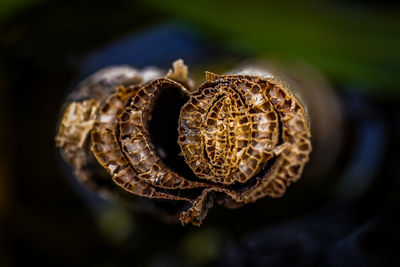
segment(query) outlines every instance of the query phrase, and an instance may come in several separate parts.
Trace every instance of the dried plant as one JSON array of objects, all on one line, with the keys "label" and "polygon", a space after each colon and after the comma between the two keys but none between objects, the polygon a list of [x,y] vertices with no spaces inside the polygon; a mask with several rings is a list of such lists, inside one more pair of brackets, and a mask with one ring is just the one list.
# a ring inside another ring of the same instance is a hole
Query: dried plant
[{"label": "dried plant", "polygon": [[[187,68],[181,60],[174,62],[174,69],[164,76],[155,70],[139,72],[130,69],[130,74],[126,76],[127,70],[114,71],[114,77],[104,84],[104,74],[79,87],[64,112],[56,139],[56,143],[61,150],[64,157],[73,167],[79,179],[97,187],[100,191],[106,187],[99,182],[100,173],[94,166],[96,161],[107,170],[116,184],[133,194],[144,197],[188,202],[192,205],[186,210],[181,212],[179,218],[182,224],[200,225],[214,202],[229,208],[234,208],[267,196],[279,197],[284,194],[287,186],[299,179],[311,151],[310,132],[308,116],[300,100],[285,83],[260,70],[248,69],[229,75],[218,75],[206,72],[206,81],[194,91],[193,83],[188,77]],[[189,100],[181,109],[178,127],[178,142],[185,161],[197,177],[193,179],[182,177],[163,162],[152,141],[149,131],[149,124],[159,96],[165,90],[178,90],[189,96]]]}]

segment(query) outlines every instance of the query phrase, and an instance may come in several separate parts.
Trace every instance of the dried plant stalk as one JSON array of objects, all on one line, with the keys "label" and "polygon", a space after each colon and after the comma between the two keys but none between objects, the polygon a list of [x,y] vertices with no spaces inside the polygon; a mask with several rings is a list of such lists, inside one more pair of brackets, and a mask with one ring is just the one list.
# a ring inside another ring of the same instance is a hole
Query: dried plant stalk
[{"label": "dried plant stalk", "polygon": [[[214,201],[227,207],[233,208],[256,200],[266,196],[279,197],[283,195],[288,185],[298,180],[311,152],[310,132],[308,117],[300,101],[284,83],[268,75],[246,73],[230,75],[218,75],[207,72],[206,81],[194,92],[183,61],[177,61],[166,76],[145,81],[138,76],[134,82],[114,84],[116,91],[111,91],[104,97],[72,102],[65,111],[56,140],[57,146],[61,147],[67,161],[71,163],[79,177],[90,155],[84,144],[88,143],[98,163],[107,170],[116,184],[134,194],[140,196],[190,202],[192,207],[180,214],[179,218],[182,224],[200,225]],[[181,109],[178,131],[179,135],[178,141],[185,161],[199,179],[188,179],[171,170],[160,158],[150,137],[148,123],[151,119],[153,110],[162,91],[173,88],[190,96],[189,100]],[[84,155],[85,160],[76,156],[80,154]],[[90,130],[91,140],[86,139]]]}]

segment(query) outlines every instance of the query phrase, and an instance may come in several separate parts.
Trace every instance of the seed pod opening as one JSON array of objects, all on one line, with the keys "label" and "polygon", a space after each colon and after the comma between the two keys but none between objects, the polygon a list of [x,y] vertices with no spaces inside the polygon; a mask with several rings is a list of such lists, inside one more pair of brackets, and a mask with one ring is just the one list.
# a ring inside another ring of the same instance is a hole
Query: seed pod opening
[{"label": "seed pod opening", "polygon": [[[79,87],[74,93],[74,101],[70,103],[64,113],[56,140],[64,156],[74,169],[79,180],[98,181],[99,172],[95,171],[94,163],[106,170],[111,177],[106,178],[132,194],[144,197],[189,203],[189,207],[180,213],[179,218],[182,224],[200,225],[215,201],[224,207],[234,208],[266,196],[279,197],[283,195],[287,186],[299,178],[311,152],[310,132],[307,114],[301,102],[284,83],[271,76],[246,74],[218,75],[207,72],[206,80],[195,92],[183,61],[176,61],[173,69],[166,75],[141,75],[137,71],[130,79],[114,80],[101,79],[92,81],[89,86]],[[184,160],[194,175],[188,176],[175,171],[176,166],[169,166],[163,160],[150,131],[163,131],[163,128],[149,127],[154,111],[162,93],[173,90],[189,96],[189,100],[181,108],[178,121],[178,143]],[[101,183],[97,183],[98,190],[104,189]]]}]

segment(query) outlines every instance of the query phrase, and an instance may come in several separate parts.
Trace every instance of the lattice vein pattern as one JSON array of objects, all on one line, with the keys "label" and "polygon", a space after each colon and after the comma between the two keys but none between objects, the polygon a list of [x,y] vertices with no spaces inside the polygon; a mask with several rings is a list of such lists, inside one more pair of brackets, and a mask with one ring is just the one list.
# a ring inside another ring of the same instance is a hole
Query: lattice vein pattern
[{"label": "lattice vein pattern", "polygon": [[[270,75],[252,75],[239,73],[232,75],[218,75],[206,72],[206,81],[195,90],[192,86],[193,82],[187,77],[187,67],[179,60],[174,63],[174,69],[164,76],[158,72],[145,72],[131,71],[130,75],[123,76],[124,71],[113,78],[104,85],[104,79],[92,79],[88,86],[79,86],[75,95],[84,95],[85,97],[76,97],[68,103],[61,120],[55,144],[61,148],[62,155],[73,168],[78,179],[92,186],[95,190],[107,192],[114,189],[105,189],[97,176],[101,176],[98,168],[106,170],[111,178],[103,178],[138,196],[176,201],[184,201],[191,204],[186,210],[181,211],[178,217],[182,224],[200,225],[214,202],[229,208],[234,208],[267,196],[280,197],[285,193],[287,186],[299,179],[308,160],[311,149],[311,135],[307,113],[301,101],[286,84]],[[178,141],[184,161],[194,173],[193,177],[185,178],[164,163],[152,141],[148,125],[161,92],[173,89],[187,95],[188,101],[182,106],[178,122]],[[100,88],[96,92],[92,88]]]}]

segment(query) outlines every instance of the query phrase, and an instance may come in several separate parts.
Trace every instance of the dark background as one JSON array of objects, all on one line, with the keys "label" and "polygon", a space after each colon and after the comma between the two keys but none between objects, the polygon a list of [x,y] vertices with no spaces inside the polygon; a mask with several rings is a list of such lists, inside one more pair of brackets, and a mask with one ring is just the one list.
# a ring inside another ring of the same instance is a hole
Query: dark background
[{"label": "dark background", "polygon": [[[399,188],[400,84],[400,18],[398,5],[383,2],[363,1],[328,1],[323,5],[316,1],[273,3],[254,1],[126,1],[65,1],[1,0],[0,8],[0,266],[24,266],[36,264],[55,266],[83,265],[88,266],[389,266],[399,266],[400,232],[398,215],[400,200]],[[140,68],[151,64],[167,69],[173,60],[182,57],[195,77],[201,77],[204,70],[218,71],[228,69],[247,58],[264,59],[272,58],[291,62],[300,61],[309,63],[324,75],[332,86],[343,111],[343,141],[336,161],[332,168],[317,177],[305,177],[290,187],[283,199],[264,199],[236,210],[214,207],[201,227],[167,225],[150,215],[118,204],[101,201],[74,181],[54,146],[54,138],[61,105],[66,95],[80,80],[102,67],[112,64],[130,64]]]}]

